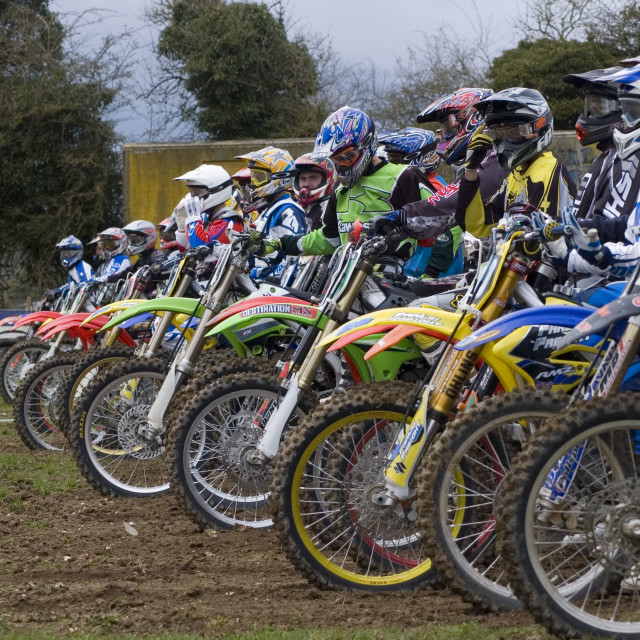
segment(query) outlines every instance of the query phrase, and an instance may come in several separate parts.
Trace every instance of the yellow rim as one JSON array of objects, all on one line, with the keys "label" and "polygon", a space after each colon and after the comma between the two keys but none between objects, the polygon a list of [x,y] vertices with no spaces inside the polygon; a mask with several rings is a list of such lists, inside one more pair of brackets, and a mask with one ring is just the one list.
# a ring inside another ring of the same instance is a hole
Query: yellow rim
[{"label": "yellow rim", "polygon": [[335,575],[354,584],[377,586],[402,584],[423,575],[431,569],[431,562],[429,558],[413,568],[403,572],[387,576],[367,576],[347,570],[333,563],[316,549],[304,526],[299,507],[300,502],[299,488],[306,466],[316,449],[322,441],[346,425],[359,421],[373,418],[398,422],[404,421],[405,414],[395,411],[365,411],[348,416],[332,424],[326,428],[307,446],[296,467],[291,494],[292,511],[295,527],[303,544],[318,563]]}]

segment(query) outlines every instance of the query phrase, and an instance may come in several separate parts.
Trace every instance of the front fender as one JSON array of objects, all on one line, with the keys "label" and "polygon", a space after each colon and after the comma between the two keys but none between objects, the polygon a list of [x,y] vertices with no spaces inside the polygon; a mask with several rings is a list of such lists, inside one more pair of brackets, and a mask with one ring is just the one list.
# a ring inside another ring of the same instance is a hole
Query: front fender
[{"label": "front fender", "polygon": [[[72,328],[83,326],[86,330],[91,330],[95,326],[93,322],[84,327],[84,323],[84,322],[90,314],[84,312],[61,316],[54,319],[40,327],[37,331],[35,335],[42,335],[43,339],[47,339],[60,332],[68,330]],[[105,318],[102,324],[106,322]]]},{"label": "front fender", "polygon": [[24,313],[23,315],[15,316],[7,316],[1,319],[0,322],[0,326],[4,326],[8,325],[13,324],[18,320],[23,317]]},{"label": "front fender", "polygon": [[547,325],[572,328],[591,314],[593,309],[578,306],[566,305],[551,305],[551,306],[528,308],[504,315],[476,330],[470,335],[456,344],[455,348],[459,350],[467,350],[481,346],[488,342],[502,338],[523,326],[530,325]]},{"label": "front fender", "polygon": [[33,312],[20,317],[14,324],[14,328],[30,324],[39,323],[54,319],[63,316],[64,314],[54,311],[39,311],[37,312]]},{"label": "front fender", "polygon": [[322,315],[318,307],[307,303],[297,304],[290,298],[284,298],[287,303],[274,303],[273,298],[269,297],[261,300],[259,305],[250,306],[226,319],[212,327],[205,337],[211,337],[221,333],[238,330],[260,319],[288,320],[298,324],[309,325],[317,324],[320,329],[324,327],[328,320],[327,316]]},{"label": "front fender", "polygon": [[[406,325],[414,328],[413,333],[425,333],[437,338],[446,340],[453,332],[460,319],[460,314],[435,308],[407,307],[388,309],[369,313],[346,323],[327,336],[319,345],[326,346],[340,339],[343,346],[350,342],[345,339],[350,335],[354,335],[359,338],[366,334],[364,327],[368,330],[377,328],[379,332],[398,325]],[[463,321],[455,335],[454,339],[460,339],[468,334],[469,330],[461,329],[468,324]]]},{"label": "front fender", "polygon": [[559,344],[558,349],[562,349],[572,343],[593,334],[598,334],[603,335],[610,325],[633,316],[640,315],[640,296],[634,294],[623,296],[607,304],[593,312],[585,318],[568,333]]},{"label": "front fender", "polygon": [[246,298],[231,305],[219,313],[208,323],[207,327],[214,327],[228,318],[240,313],[266,304],[265,299],[268,300],[268,304],[287,304],[311,306],[308,302],[292,296],[278,296],[265,295]]},{"label": "front fender", "polygon": [[200,299],[175,297],[176,298],[162,298],[144,301],[131,308],[122,311],[108,321],[103,328],[104,332],[120,324],[125,321],[148,312],[156,313],[163,312],[180,313],[188,315],[194,314],[200,318],[203,314],[206,308],[201,304]]},{"label": "front fender", "polygon": [[99,308],[90,314],[87,319],[87,323],[96,318],[107,315],[111,315],[145,302],[143,299],[128,299],[109,303]]}]

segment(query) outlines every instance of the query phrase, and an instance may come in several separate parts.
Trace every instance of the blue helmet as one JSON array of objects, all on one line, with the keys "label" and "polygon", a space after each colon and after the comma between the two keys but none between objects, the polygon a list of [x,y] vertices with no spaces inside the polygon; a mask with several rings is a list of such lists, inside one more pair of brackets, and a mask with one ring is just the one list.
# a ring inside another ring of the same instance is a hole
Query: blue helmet
[{"label": "blue helmet", "polygon": [[416,166],[426,173],[434,172],[440,162],[440,156],[436,153],[437,141],[434,132],[414,127],[408,127],[399,130],[382,133],[379,137],[379,143],[383,145],[387,153],[402,155],[401,163]]},{"label": "blue helmet", "polygon": [[82,260],[83,254],[83,245],[81,241],[73,235],[69,235],[57,243],[56,246],[60,253],[60,262],[67,270]]},{"label": "blue helmet", "polygon": [[339,184],[350,188],[357,182],[373,158],[377,145],[377,138],[374,124],[367,114],[358,109],[344,106],[327,117],[317,136],[314,150],[312,154],[313,158],[329,158],[335,166]]}]

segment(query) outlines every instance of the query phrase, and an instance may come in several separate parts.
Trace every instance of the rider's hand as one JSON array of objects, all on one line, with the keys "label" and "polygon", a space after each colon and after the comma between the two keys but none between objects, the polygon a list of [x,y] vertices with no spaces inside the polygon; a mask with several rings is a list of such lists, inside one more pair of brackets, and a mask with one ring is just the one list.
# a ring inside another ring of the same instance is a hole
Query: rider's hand
[{"label": "rider's hand", "polygon": [[248,248],[249,252],[260,257],[263,257],[281,250],[282,246],[280,240],[268,238],[263,239],[261,233],[256,231],[250,231],[250,244]]},{"label": "rider's hand", "polygon": [[493,139],[484,133],[484,125],[480,125],[474,132],[468,143],[467,147],[465,163],[465,168],[469,170],[477,170],[480,166],[486,155],[493,146]]},{"label": "rider's hand", "polygon": [[388,214],[376,216],[370,220],[370,229],[374,235],[378,235],[385,236],[389,233],[396,230],[402,226],[402,211],[395,211]]}]

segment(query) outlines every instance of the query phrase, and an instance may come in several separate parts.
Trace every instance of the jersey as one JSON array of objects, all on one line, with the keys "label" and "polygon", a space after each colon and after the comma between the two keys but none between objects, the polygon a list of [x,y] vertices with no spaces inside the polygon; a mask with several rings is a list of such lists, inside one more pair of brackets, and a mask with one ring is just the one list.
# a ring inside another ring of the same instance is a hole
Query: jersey
[{"label": "jersey", "polygon": [[[288,192],[285,192],[259,214],[254,223],[256,229],[271,239],[281,240],[286,237],[298,236],[306,231],[306,222],[304,209],[294,200]],[[253,277],[260,279],[270,276],[278,276],[284,268],[285,256],[284,252],[278,252],[267,258],[254,260],[250,274]]]},{"label": "jersey", "polygon": [[68,270],[68,274],[67,283],[51,291],[54,293],[60,293],[69,289],[72,286],[93,280],[94,274],[92,267],[86,261],[79,261]]},{"label": "jersey", "polygon": [[227,229],[230,224],[234,231],[241,232],[244,230],[244,225],[241,215],[226,206],[225,208],[218,212],[213,220],[208,221],[207,216],[203,214],[197,216],[189,217],[185,220],[186,232],[188,246],[192,248],[208,245],[213,247],[212,254],[205,259],[206,262],[215,262],[218,258],[220,248],[224,245],[229,244],[229,238],[226,233]]},{"label": "jersey", "polygon": [[101,265],[96,272],[95,277],[95,281],[102,281],[115,282],[126,274],[131,266],[131,262],[128,256],[120,254],[120,255],[113,256],[106,262]]},{"label": "jersey", "polygon": [[[567,258],[567,268],[570,272],[579,273],[609,274],[618,277],[625,277],[631,274],[640,260],[640,173],[638,169],[640,164],[640,151],[623,160],[619,159],[619,169],[612,169],[610,175],[619,177],[606,180],[614,192],[604,200],[613,206],[603,208],[603,218],[594,217],[583,222],[582,226],[596,228],[601,242],[611,255],[610,264],[604,269],[591,264],[574,250],[570,251]],[[623,212],[619,217],[608,216],[613,210]],[[614,167],[617,163],[612,156],[611,161]]]},{"label": "jersey", "polygon": [[488,236],[511,205],[519,203],[529,203],[539,210],[555,218],[559,217],[559,212],[570,205],[577,192],[575,184],[566,168],[551,152],[547,151],[540,154],[528,164],[517,167],[509,174],[500,187],[487,201],[483,201],[480,190],[481,177],[472,181],[462,177],[460,185],[460,193],[456,215],[456,219],[460,225],[477,238]]},{"label": "jersey", "polygon": [[[405,165],[397,165],[381,160],[378,165],[372,166],[351,188],[339,187],[329,200],[323,218],[323,226],[296,240],[295,246],[290,246],[285,249],[288,253],[303,253],[307,255],[331,255],[337,247],[346,242],[356,220],[365,222],[378,215],[386,214],[399,209],[408,203],[433,195],[433,189],[418,168]],[[405,249],[408,257],[413,251]]]}]

